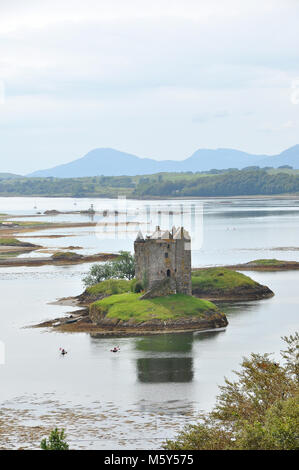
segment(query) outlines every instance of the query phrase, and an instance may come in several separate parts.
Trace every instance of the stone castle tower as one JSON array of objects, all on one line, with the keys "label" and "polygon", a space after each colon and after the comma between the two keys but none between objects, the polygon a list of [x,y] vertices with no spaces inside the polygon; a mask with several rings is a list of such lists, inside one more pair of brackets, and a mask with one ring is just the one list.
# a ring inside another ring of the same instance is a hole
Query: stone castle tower
[{"label": "stone castle tower", "polygon": [[192,295],[191,276],[191,238],[187,231],[182,227],[176,229],[174,226],[171,231],[162,232],[158,226],[155,231],[152,235],[145,238],[139,233],[134,243],[136,272],[136,278],[143,283],[147,291],[155,290],[155,288],[164,284],[166,290],[163,294],[172,293],[180,293]]}]

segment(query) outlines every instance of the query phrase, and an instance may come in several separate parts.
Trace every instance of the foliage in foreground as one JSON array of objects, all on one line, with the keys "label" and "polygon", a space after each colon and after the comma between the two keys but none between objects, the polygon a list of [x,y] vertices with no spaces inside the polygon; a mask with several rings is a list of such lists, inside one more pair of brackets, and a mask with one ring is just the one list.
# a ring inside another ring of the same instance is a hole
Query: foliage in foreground
[{"label": "foliage in foreground", "polygon": [[299,355],[298,351],[299,343],[299,335],[297,334],[282,338],[287,345],[287,349],[281,353],[284,364],[277,363],[272,359],[270,354],[251,354],[250,358],[244,358],[239,372],[235,372],[239,379],[235,383],[225,378],[225,385],[221,387],[215,408],[208,416],[203,416],[198,424],[187,426],[173,441],[168,440],[163,448],[173,450],[294,450],[299,448],[299,408],[298,404],[299,392]]},{"label": "foliage in foreground", "polygon": [[42,450],[69,450],[69,446],[65,440],[65,433],[63,428],[60,432],[56,427],[54,430],[52,430],[48,439],[46,438],[42,440],[40,445]]},{"label": "foliage in foreground", "polygon": [[134,278],[135,272],[135,263],[134,256],[130,252],[124,251],[120,251],[120,255],[116,259],[106,263],[102,264],[96,264],[91,267],[89,272],[87,276],[83,280],[85,286],[89,287],[94,285],[102,281],[110,279],[125,279],[130,280]]}]

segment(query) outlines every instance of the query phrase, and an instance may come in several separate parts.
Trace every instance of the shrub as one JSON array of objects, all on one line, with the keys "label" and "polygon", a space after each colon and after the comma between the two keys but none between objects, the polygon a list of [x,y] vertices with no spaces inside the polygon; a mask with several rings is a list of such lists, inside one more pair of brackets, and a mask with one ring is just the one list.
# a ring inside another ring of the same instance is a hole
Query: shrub
[{"label": "shrub", "polygon": [[135,263],[134,256],[130,253],[125,251],[121,251],[119,257],[112,261],[101,264],[96,264],[91,267],[89,272],[87,276],[83,278],[85,286],[89,287],[99,283],[105,280],[112,279],[122,279],[133,280],[135,273]]},{"label": "shrub", "polygon": [[129,252],[125,251],[120,251],[120,255],[117,259],[112,261],[111,263],[113,264],[115,276],[120,279],[126,279],[130,280],[134,278],[135,274],[135,259],[133,255]]},{"label": "shrub", "polygon": [[210,414],[202,416],[200,422],[196,425],[187,426],[174,440],[167,441],[164,448],[174,450],[231,450],[292,450],[299,449],[299,413],[298,400],[299,396],[298,353],[299,336],[297,332],[294,336],[281,338],[287,343],[287,350],[280,352],[285,364],[280,364],[271,359],[270,354],[251,354],[251,358],[244,358],[240,372],[236,372],[238,380],[234,382],[225,378],[225,385],[220,387],[220,391],[216,405]]},{"label": "shrub", "polygon": [[65,433],[63,428],[60,432],[56,427],[55,429],[51,431],[49,438],[49,439],[45,438],[42,440],[40,446],[42,450],[69,450],[69,446],[65,440]]}]

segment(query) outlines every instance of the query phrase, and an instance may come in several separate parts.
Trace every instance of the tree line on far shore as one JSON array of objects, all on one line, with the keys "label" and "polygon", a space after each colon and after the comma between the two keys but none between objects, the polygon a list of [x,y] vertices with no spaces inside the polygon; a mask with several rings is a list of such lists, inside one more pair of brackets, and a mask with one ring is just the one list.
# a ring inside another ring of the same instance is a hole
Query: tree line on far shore
[{"label": "tree line on far shore", "polygon": [[211,170],[207,172],[163,173],[151,175],[110,177],[106,176],[99,176],[79,178],[56,178],[52,177],[42,178],[31,178],[21,177],[8,179],[0,177],[0,196],[49,196],[72,197],[78,198],[83,197],[116,197],[120,194],[135,198],[194,197],[205,197],[288,194],[299,193],[299,171],[288,168],[281,168],[277,169],[267,168],[249,167],[242,170],[235,169],[221,170]]},{"label": "tree line on far shore", "polygon": [[272,195],[286,193],[295,193],[299,192],[299,176],[297,173],[279,172],[272,173],[265,169],[250,169],[246,170],[233,170],[218,174],[210,175],[205,177],[201,176],[192,179],[188,178],[176,181],[164,180],[156,182],[149,182],[145,184],[136,186],[135,194],[140,197],[152,196],[169,197],[204,197],[227,196],[256,195]]}]

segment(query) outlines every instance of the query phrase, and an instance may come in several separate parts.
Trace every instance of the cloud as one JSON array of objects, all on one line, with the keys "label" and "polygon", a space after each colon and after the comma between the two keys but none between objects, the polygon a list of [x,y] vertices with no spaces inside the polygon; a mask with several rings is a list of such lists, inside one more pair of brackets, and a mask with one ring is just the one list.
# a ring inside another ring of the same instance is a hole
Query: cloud
[{"label": "cloud", "polygon": [[291,103],[296,105],[299,104],[299,78],[297,78],[293,80],[291,84],[291,90],[290,99]]},{"label": "cloud", "polygon": [[265,123],[260,126],[259,131],[268,133],[272,133],[272,132],[276,133],[281,132],[287,130],[298,129],[298,123],[295,122],[291,120],[284,122],[277,125],[269,123]]},{"label": "cloud", "polygon": [[[246,18],[250,19],[272,14],[275,1],[265,0],[261,3],[256,0],[242,3],[238,0],[212,0],[208,2],[201,0],[155,0],[148,2],[144,0],[98,0],[85,0],[84,4],[81,0],[53,0],[49,1],[27,0],[25,4],[23,0],[11,0],[1,7],[2,14],[0,33],[12,33],[25,30],[39,30],[47,28],[59,23],[67,24],[100,23],[115,22],[122,23],[143,20],[156,22],[161,20],[170,19],[188,20],[200,24],[206,24],[212,21],[216,21],[220,24],[230,20],[234,21]],[[285,4],[291,6],[292,2],[285,0]],[[278,8],[283,14],[284,8]]]},{"label": "cloud", "polygon": [[292,129],[298,127],[296,123],[293,121],[290,120],[282,124],[282,128],[288,129]]},{"label": "cloud", "polygon": [[[297,26],[298,2],[293,1],[221,0],[151,0],[85,0],[42,0],[12,0],[0,4],[0,79],[5,86],[5,99],[0,106],[0,155],[10,155],[9,163],[18,165],[20,161],[21,136],[26,139],[27,163],[34,171],[37,157],[42,150],[46,167],[70,160],[76,152],[87,152],[93,146],[109,146],[159,158],[183,158],[199,147],[237,147],[254,152],[276,152],[276,146],[288,146],[287,137],[268,141],[266,128],[282,129],[281,123],[297,122],[297,88],[290,88],[299,75],[298,30]],[[279,133],[295,138],[296,128],[289,126]],[[205,132],[201,133],[201,125],[192,125],[192,121],[198,124],[204,123]],[[280,122],[273,122],[273,116],[278,114]]]},{"label": "cloud", "polygon": [[213,119],[223,118],[228,117],[230,113],[228,111],[224,110],[223,111],[219,111],[214,113],[207,113],[209,112],[203,113],[199,113],[193,116],[192,121],[195,122],[204,123],[209,121]]}]

